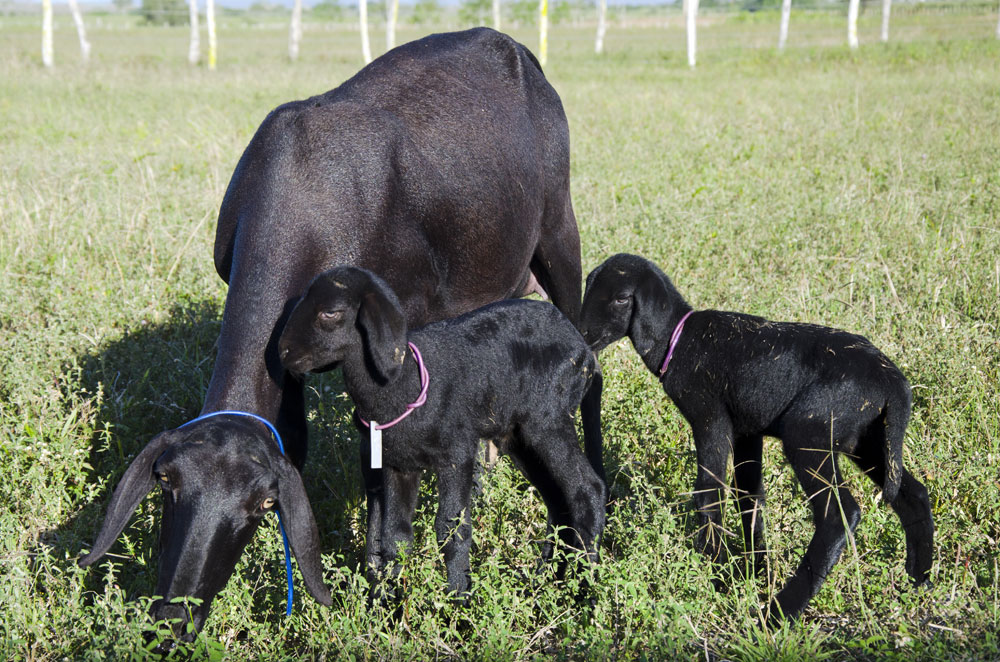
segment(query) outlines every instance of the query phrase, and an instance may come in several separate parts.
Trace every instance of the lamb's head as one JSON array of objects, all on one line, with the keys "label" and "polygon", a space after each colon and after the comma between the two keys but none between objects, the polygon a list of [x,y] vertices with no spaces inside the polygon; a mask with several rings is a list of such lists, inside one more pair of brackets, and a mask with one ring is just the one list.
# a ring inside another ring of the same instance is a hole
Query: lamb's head
[{"label": "lamb's head", "polygon": [[322,273],[314,279],[291,313],[279,340],[279,352],[283,366],[292,373],[321,372],[336,368],[343,362],[352,358],[362,360],[379,381],[391,381],[398,374],[406,348],[406,324],[400,304],[390,287],[379,276],[358,267],[340,266]]},{"label": "lamb's head", "polygon": [[644,357],[659,343],[664,333],[670,335],[671,321],[689,307],[673,286],[669,279],[656,265],[642,257],[626,254],[619,254],[610,258],[592,271],[587,278],[579,328],[584,338],[595,352],[626,336],[630,338],[639,354]]}]

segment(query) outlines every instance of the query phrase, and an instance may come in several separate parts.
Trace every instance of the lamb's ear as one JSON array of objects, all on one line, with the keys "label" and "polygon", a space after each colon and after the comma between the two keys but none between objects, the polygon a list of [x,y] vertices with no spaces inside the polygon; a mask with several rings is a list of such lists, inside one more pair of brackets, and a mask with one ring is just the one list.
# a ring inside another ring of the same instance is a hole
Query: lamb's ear
[{"label": "lamb's ear", "polygon": [[90,552],[78,560],[80,567],[86,567],[98,561],[108,550],[117,538],[140,502],[152,488],[155,482],[152,472],[152,466],[159,457],[175,439],[176,435],[174,430],[162,432],[152,439],[133,461],[119,482],[112,496],[101,530]]},{"label": "lamb's ear", "polygon": [[384,282],[374,279],[362,294],[357,320],[362,332],[366,355],[380,378],[387,382],[392,381],[398,376],[405,358],[407,329],[404,315],[396,297]]},{"label": "lamb's ear", "polygon": [[592,270],[587,276],[585,281],[584,294],[584,300],[586,297],[586,293],[590,291],[593,283],[597,276],[603,269],[606,263],[606,262],[600,265]]},{"label": "lamb's ear", "polygon": [[278,478],[278,506],[291,548],[297,561],[308,591],[317,601],[326,606],[332,605],[332,600],[329,590],[323,581],[323,570],[320,551],[318,528],[299,473],[284,456],[278,456],[274,465]]},{"label": "lamb's ear", "polygon": [[633,291],[632,313],[628,334],[637,352],[645,359],[651,350],[662,342],[663,336],[671,331],[667,327],[670,310],[672,305],[667,286],[663,278],[656,270],[650,269],[637,275],[638,284]]}]

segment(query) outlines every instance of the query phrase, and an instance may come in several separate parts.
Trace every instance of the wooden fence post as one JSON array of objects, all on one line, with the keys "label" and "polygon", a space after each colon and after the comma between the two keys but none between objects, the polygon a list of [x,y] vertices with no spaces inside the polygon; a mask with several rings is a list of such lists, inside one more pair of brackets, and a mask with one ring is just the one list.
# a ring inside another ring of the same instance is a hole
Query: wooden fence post
[{"label": "wooden fence post", "polygon": [[217,43],[214,4],[214,0],[206,0],[206,21],[208,36],[208,66],[209,70],[215,70],[217,61]]},{"label": "wooden fence post", "polygon": [[539,30],[540,37],[539,54],[539,63],[543,66],[547,63],[548,40],[548,0],[540,0],[539,15],[540,13]]},{"label": "wooden fence post", "polygon": [[595,45],[595,53],[600,54],[603,52],[604,39],[607,27],[606,22],[607,4],[607,0],[599,0],[598,13],[598,21]]},{"label": "wooden fence post", "polygon": [[190,29],[189,48],[188,58],[189,64],[194,65],[198,63],[200,56],[199,18],[197,0],[188,0],[189,8],[189,25]]},{"label": "wooden fence post", "polygon": [[302,16],[302,0],[294,0],[291,16],[289,38],[289,58],[293,61],[297,60],[299,51],[302,33],[301,14]]},{"label": "wooden fence post", "polygon": [[848,15],[848,44],[850,48],[854,49],[858,48],[859,44],[857,30],[857,23],[859,8],[859,0],[849,0]]},{"label": "wooden fence post", "polygon": [[76,27],[80,44],[81,54],[82,58],[85,63],[89,60],[89,55],[92,47],[87,39],[83,18],[78,5],[77,0],[68,0],[69,7]]},{"label": "wooden fence post", "polygon": [[787,40],[788,30],[790,18],[791,0],[783,0],[782,3],[781,17],[778,48],[780,50],[784,50]]},{"label": "wooden fence post", "polygon": [[696,22],[698,10],[699,0],[685,0],[684,5],[685,11],[687,38],[687,47],[688,63],[690,67],[694,68],[696,64]]},{"label": "wooden fence post", "polygon": [[53,25],[52,0],[42,0],[42,60],[45,67],[50,68],[54,65],[53,35]]},{"label": "wooden fence post", "polygon": [[889,38],[889,26],[891,7],[891,0],[883,0],[882,5],[882,20],[880,37],[882,42],[888,42]]},{"label": "wooden fence post", "polygon": [[367,0],[358,0],[359,19],[362,47],[362,53],[365,64],[371,63],[372,59],[368,31],[368,23]]}]

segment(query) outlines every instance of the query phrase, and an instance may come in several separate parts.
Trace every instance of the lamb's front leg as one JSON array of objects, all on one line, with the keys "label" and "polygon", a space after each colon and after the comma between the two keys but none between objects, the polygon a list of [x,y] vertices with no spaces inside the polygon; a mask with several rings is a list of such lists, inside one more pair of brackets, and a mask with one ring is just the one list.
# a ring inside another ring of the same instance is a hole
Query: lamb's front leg
[{"label": "lamb's front leg", "polygon": [[711,419],[693,428],[698,466],[693,498],[698,515],[699,525],[696,542],[697,549],[711,560],[720,563],[724,562],[728,557],[723,538],[722,511],[727,486],[726,475],[727,467],[732,450],[733,434],[730,421],[725,416],[713,416]]},{"label": "lamb's front leg", "polygon": [[444,554],[449,589],[461,603],[468,602],[471,583],[470,553],[472,544],[471,501],[476,460],[472,459],[438,471],[439,504],[435,521],[435,529],[438,544]]},{"label": "lamb's front leg", "polygon": [[419,491],[421,472],[405,472],[386,467],[381,470],[382,478],[382,491],[380,496],[381,508],[375,520],[369,512],[369,536],[373,534],[372,529],[378,526],[378,531],[374,533],[377,547],[373,548],[371,542],[366,546],[370,564],[373,557],[376,564],[369,567],[369,579],[372,584],[371,599],[379,601],[384,604],[396,598],[395,591],[395,581],[401,569],[397,563],[391,570],[391,577],[384,577],[385,566],[392,561],[397,559],[401,545],[409,544],[413,537],[413,522]]}]

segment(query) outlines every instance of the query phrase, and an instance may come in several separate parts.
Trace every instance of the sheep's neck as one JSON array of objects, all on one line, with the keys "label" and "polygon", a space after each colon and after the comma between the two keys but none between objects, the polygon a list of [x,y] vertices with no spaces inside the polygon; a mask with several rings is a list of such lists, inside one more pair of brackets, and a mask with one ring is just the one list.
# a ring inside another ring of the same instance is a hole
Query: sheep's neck
[{"label": "sheep's neck", "polygon": [[401,369],[396,378],[381,384],[372,373],[366,363],[362,351],[357,351],[341,364],[347,391],[359,413],[364,419],[382,422],[393,420],[406,410],[406,405],[415,400],[421,390],[418,366],[410,353],[406,354]]}]

